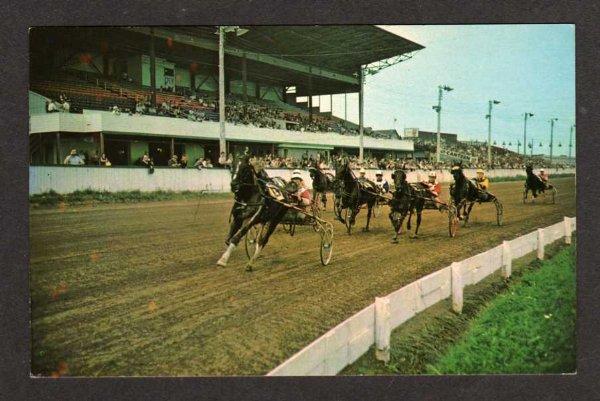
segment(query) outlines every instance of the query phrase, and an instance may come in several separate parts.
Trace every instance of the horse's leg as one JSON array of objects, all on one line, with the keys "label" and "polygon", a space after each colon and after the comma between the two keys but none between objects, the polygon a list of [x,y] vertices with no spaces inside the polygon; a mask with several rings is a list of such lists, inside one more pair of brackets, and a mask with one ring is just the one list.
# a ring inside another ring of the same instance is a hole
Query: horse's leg
[{"label": "horse's leg", "polygon": [[287,211],[286,207],[282,207],[273,218],[267,222],[260,235],[256,244],[256,248],[254,253],[248,262],[246,266],[246,271],[250,272],[253,268],[253,264],[258,257],[263,248],[265,247],[271,235]]},{"label": "horse's leg", "polygon": [[[470,214],[475,203],[476,202],[472,202],[468,205],[468,209],[467,211],[466,209],[465,221],[465,226],[468,224],[470,216]],[[466,206],[465,204],[465,210],[466,208]]]},{"label": "horse's leg", "polygon": [[395,234],[392,240],[393,243],[398,243],[398,238],[402,233],[402,229],[404,220],[406,216],[406,214],[404,214],[400,213],[400,217],[396,220],[393,219],[392,214],[396,214],[392,212],[390,214],[390,220],[392,220],[392,226],[393,224]]},{"label": "horse's leg", "polygon": [[235,233],[239,230],[243,223],[244,219],[238,213],[237,217],[235,214],[233,217],[233,221],[231,222],[229,231],[225,244],[229,246],[231,239]]},{"label": "horse's leg", "polygon": [[324,191],[321,195],[321,201],[323,205],[323,210],[326,210],[327,204],[327,198],[326,191]]},{"label": "horse's leg", "polygon": [[217,265],[220,266],[225,267],[227,264],[232,252],[235,248],[243,236],[247,233],[250,228],[258,222],[260,214],[263,210],[262,204],[258,209],[256,213],[249,219],[242,223],[241,228],[230,238],[228,247],[221,257],[217,262]]},{"label": "horse's leg", "polygon": [[368,232],[369,230],[369,226],[373,208],[373,202],[370,202],[367,204],[368,208],[367,221],[366,226],[363,231]]},{"label": "horse's leg", "polygon": [[416,211],[417,216],[416,219],[416,224],[415,233],[413,237],[413,238],[417,238],[418,236],[418,231],[421,223],[422,217],[423,204],[417,206]]}]

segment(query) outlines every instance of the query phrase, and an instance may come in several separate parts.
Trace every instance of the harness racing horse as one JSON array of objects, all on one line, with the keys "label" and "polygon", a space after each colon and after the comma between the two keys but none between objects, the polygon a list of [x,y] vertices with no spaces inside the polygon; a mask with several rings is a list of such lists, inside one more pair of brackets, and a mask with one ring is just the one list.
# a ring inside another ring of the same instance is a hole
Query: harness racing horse
[{"label": "harness racing horse", "polygon": [[553,204],[554,202],[554,197],[556,190],[553,185],[544,183],[540,177],[533,173],[533,167],[531,164],[527,164],[525,169],[526,171],[526,180],[524,185],[523,204],[527,201],[528,192],[531,191],[534,201],[541,192],[545,194],[547,190],[551,191],[552,199]]},{"label": "harness racing horse", "polygon": [[319,200],[323,205],[323,209],[326,209],[327,200],[326,193],[334,191],[334,182],[335,178],[332,174],[328,173],[324,173],[319,167],[309,167],[309,173],[312,180],[312,184],[314,197],[314,201],[318,204]]},{"label": "harness racing horse", "polygon": [[454,183],[450,187],[450,192],[451,198],[456,208],[459,220],[464,220],[464,226],[467,226],[472,208],[475,203],[493,202],[496,207],[497,215],[497,223],[500,227],[502,223],[503,208],[501,203],[494,195],[487,191],[480,189],[470,180],[465,176],[462,168],[462,164],[457,164],[450,169],[454,179]]},{"label": "harness racing horse", "polygon": [[401,235],[404,219],[408,213],[409,216],[406,227],[409,232],[411,229],[411,217],[415,211],[417,215],[415,233],[413,238],[417,238],[423,210],[426,199],[429,197],[425,189],[418,188],[408,183],[406,179],[406,174],[403,170],[397,169],[391,174],[394,181],[395,190],[393,193],[393,198],[389,201],[390,211],[389,218],[394,228],[395,234],[391,243],[398,243],[398,236]]},{"label": "harness racing horse", "polygon": [[[234,203],[231,213],[232,218],[226,243],[228,247],[217,262],[218,266],[226,266],[232,252],[249,230],[257,225],[261,225],[256,243],[256,249],[246,266],[246,271],[252,271],[253,264],[268,241],[271,235],[288,210],[286,206],[275,199],[271,196],[272,188],[278,188],[268,176],[260,164],[253,157],[245,156],[241,161],[231,183],[231,188],[234,195]],[[281,191],[278,193],[283,195],[287,191]]]},{"label": "harness racing horse", "polygon": [[[357,179],[349,166],[348,158],[344,157],[341,162],[336,168],[334,191],[335,200],[334,213],[339,221],[345,224],[347,228],[347,233],[351,235],[351,229],[355,222],[356,217],[360,211],[362,205],[366,204],[368,209],[367,222],[363,231],[369,231],[370,220],[373,213],[373,208],[379,196],[379,188],[371,181]],[[345,216],[342,218],[342,213],[345,209]]]}]

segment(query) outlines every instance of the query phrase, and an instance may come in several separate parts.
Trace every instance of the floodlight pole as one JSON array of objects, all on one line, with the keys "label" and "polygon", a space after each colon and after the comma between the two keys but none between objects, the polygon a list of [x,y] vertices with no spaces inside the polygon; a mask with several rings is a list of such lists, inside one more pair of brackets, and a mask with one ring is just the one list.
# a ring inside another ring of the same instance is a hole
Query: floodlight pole
[{"label": "floodlight pole", "polygon": [[496,100],[489,100],[488,114],[487,114],[486,118],[488,118],[488,151],[487,158],[488,168],[492,167],[491,166],[492,158],[491,145],[492,147],[491,136],[491,126],[492,112],[492,108],[493,104],[499,104],[500,102]]},{"label": "floodlight pole", "polygon": [[526,136],[527,128],[527,122],[529,117],[533,117],[535,115],[532,113],[526,112],[528,113],[524,113],[524,155],[526,158],[526,148],[525,144],[527,143],[527,134]]},{"label": "floodlight pole", "polygon": [[221,153],[226,152],[225,122],[225,85],[224,62],[224,40],[225,42],[224,27],[219,25],[219,152]]},{"label": "floodlight pole", "polygon": [[553,136],[554,122],[559,119],[555,118],[551,118],[550,121],[551,125],[550,130],[550,155],[549,153],[550,159],[550,166],[552,166],[553,156]]},{"label": "floodlight pole", "polygon": [[575,126],[576,125],[572,125],[570,128],[569,143],[569,161],[570,161],[572,153],[572,139],[573,133]]},{"label": "floodlight pole", "polygon": [[438,103],[436,111],[437,113],[437,136],[436,157],[436,162],[438,163],[440,162],[441,152],[441,111],[442,91],[442,85],[438,86],[439,91],[438,92]]},{"label": "floodlight pole", "polygon": [[363,162],[364,148],[363,136],[364,126],[363,117],[364,95],[364,73],[363,68],[361,65],[359,72],[360,87],[359,92],[359,162],[361,163]]}]

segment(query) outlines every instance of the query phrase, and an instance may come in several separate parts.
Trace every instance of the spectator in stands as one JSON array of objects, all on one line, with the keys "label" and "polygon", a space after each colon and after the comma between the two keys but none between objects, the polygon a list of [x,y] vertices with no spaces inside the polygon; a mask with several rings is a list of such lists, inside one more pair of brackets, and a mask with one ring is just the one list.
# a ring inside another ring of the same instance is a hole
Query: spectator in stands
[{"label": "spectator in stands", "polygon": [[183,153],[181,157],[180,162],[181,168],[187,168],[188,161],[188,157],[186,153]]},{"label": "spectator in stands", "polygon": [[171,158],[169,159],[168,164],[169,167],[180,167],[180,165],[178,161],[178,158],[176,154],[173,154]]},{"label": "spectator in stands", "polygon": [[200,171],[203,167],[203,158],[197,158],[193,166],[193,167],[199,169]]},{"label": "spectator in stands", "polygon": [[77,154],[77,150],[76,149],[72,149],[69,155],[64,159],[63,164],[68,165],[84,165],[85,163],[81,156]]},{"label": "spectator in stands", "polygon": [[102,153],[102,154],[99,160],[99,165],[102,166],[111,166],[111,164],[105,153]]},{"label": "spectator in stands", "polygon": [[46,109],[48,113],[57,112],[59,111],[59,108],[57,104],[54,100],[48,100],[47,103]]},{"label": "spectator in stands", "polygon": [[96,151],[93,151],[88,161],[90,165],[98,165],[99,163],[99,158]]},{"label": "spectator in stands", "polygon": [[219,167],[226,167],[227,160],[225,152],[221,152],[218,161]]},{"label": "spectator in stands", "polygon": [[213,166],[210,159],[205,157],[202,163],[202,164],[204,168],[213,168]]},{"label": "spectator in stands", "polygon": [[120,115],[121,113],[120,108],[116,105],[115,105],[111,108],[109,108],[109,111],[111,111],[113,115]]},{"label": "spectator in stands", "polygon": [[233,164],[233,154],[231,153],[230,152],[225,163],[226,168],[230,169],[231,171]]}]

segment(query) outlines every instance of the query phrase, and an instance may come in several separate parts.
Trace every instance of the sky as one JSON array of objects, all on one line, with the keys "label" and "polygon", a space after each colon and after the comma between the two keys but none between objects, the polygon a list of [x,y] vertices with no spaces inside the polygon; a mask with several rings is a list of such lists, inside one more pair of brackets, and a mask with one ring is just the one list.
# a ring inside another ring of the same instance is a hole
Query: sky
[{"label": "sky", "polygon": [[[492,108],[492,138],[498,145],[512,143],[511,150],[517,150],[517,141],[523,142],[523,121],[525,112],[535,113],[527,125],[527,140],[535,139],[534,153],[549,153],[551,118],[558,118],[554,127],[554,155],[568,154],[569,132],[575,120],[575,25],[544,24],[540,25],[476,25],[382,26],[382,28],[425,46],[422,50],[415,52],[413,58],[366,77],[365,88],[365,125],[378,129],[396,128],[401,133],[407,128],[418,128],[425,131],[437,131],[437,118],[432,106],[437,104],[438,85],[447,85],[455,89],[443,94],[441,131],[459,134],[459,140],[487,140],[487,115],[489,99],[502,102]],[[358,122],[358,94],[349,94],[348,99],[348,119]],[[335,95],[333,99],[333,114],[344,118],[344,95]],[[323,111],[331,110],[329,95],[320,99]],[[573,156],[576,144],[573,138]]]}]

